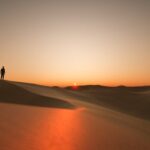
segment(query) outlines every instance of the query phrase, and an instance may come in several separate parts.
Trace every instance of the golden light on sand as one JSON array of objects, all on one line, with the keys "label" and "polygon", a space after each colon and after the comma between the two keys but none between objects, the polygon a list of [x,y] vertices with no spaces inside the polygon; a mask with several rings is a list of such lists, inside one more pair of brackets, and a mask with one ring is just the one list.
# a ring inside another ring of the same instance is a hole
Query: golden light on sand
[{"label": "golden light on sand", "polygon": [[[56,138],[51,138],[51,143],[53,143],[55,148],[58,149],[59,146],[60,148],[59,142],[61,145],[61,149],[64,150],[76,150],[75,144],[82,141],[84,139],[80,139],[79,134],[81,132],[83,124],[82,123],[81,117],[80,115],[80,111],[73,110],[75,111],[69,110],[59,110],[59,108],[56,112],[55,110],[54,113],[45,119],[45,122],[42,122],[49,126],[49,131],[45,130],[45,133],[49,133],[49,135],[50,137],[54,137]],[[56,118],[58,117],[59,119]],[[64,144],[61,144],[62,143]],[[66,143],[68,144],[65,144]]]}]

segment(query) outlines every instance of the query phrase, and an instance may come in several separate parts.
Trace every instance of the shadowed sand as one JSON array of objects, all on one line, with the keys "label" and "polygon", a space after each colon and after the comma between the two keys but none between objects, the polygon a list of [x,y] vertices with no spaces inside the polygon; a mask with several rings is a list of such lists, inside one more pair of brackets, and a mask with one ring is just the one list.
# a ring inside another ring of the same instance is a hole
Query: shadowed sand
[{"label": "shadowed sand", "polygon": [[111,109],[131,115],[145,119],[150,120],[150,88],[149,86],[133,87],[126,87],[122,86],[116,87],[112,87],[94,86],[81,86],[79,89],[79,90],[71,92],[73,93],[82,99],[82,100],[87,101],[91,103],[97,104]]},{"label": "shadowed sand", "polygon": [[75,108],[72,104],[66,101],[55,98],[51,98],[49,97],[43,96],[33,93],[30,92],[16,85],[9,83],[6,81],[0,81],[0,102],[3,103],[8,103],[17,104],[28,105],[42,107],[46,107],[63,108],[69,108],[67,109]]}]

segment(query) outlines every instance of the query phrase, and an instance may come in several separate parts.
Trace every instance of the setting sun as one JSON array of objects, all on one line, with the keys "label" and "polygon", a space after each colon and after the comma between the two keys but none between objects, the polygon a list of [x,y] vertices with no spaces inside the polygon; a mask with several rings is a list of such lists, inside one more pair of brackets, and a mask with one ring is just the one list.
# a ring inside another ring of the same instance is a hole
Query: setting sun
[{"label": "setting sun", "polygon": [[77,90],[79,88],[76,82],[75,81],[72,87],[73,90]]}]

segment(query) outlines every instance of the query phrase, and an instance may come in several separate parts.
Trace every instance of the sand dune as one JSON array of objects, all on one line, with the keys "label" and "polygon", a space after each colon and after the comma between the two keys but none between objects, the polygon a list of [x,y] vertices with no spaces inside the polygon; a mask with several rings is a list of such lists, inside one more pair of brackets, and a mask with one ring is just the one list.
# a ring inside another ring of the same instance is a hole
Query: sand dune
[{"label": "sand dune", "polygon": [[74,106],[68,102],[59,99],[53,98],[48,97],[39,95],[34,93],[32,93],[24,89],[13,84],[9,83],[6,81],[0,81],[0,102],[3,103],[21,104],[25,105],[29,105],[43,107],[66,108],[74,108]]},{"label": "sand dune", "polygon": [[76,91],[75,94],[79,95],[79,94],[83,96],[85,101],[86,100],[92,103],[99,104],[99,105],[107,107],[111,109],[125,113],[138,117],[145,119],[150,120],[150,88],[149,86],[145,87],[117,87],[109,88],[111,87],[92,86],[82,86],[84,87],[80,87],[79,91]]},{"label": "sand dune", "polygon": [[27,90],[29,90],[36,93],[39,93],[45,96],[51,96],[57,98],[64,98],[80,100],[80,101],[92,103],[98,105],[114,110],[124,113],[134,116],[144,119],[150,120],[150,88],[149,86],[137,87],[126,87],[122,86],[116,87],[93,86],[90,85],[86,86],[81,86],[77,91],[71,90],[71,87],[62,88],[56,87],[48,87],[30,84],[22,83],[14,83],[18,85],[19,85]]},{"label": "sand dune", "polygon": [[[126,99],[135,92],[138,96],[140,94],[149,96],[148,90],[128,90],[130,89],[123,90],[119,88],[93,87],[82,87],[77,91],[73,91],[69,89],[54,87],[49,87],[30,84],[0,81],[0,132],[1,130],[0,139],[0,150],[7,150],[9,149],[14,150],[50,150],[102,150],[149,150],[150,146],[149,142],[150,136],[150,121],[142,119],[128,115],[128,109],[126,108],[124,113],[120,113],[118,108],[123,109],[122,103],[129,104],[129,101],[122,102],[118,104],[118,100],[116,100],[116,96],[119,92],[123,96],[127,95]],[[114,96],[115,105],[110,101],[109,96],[113,98]],[[145,101],[143,106],[147,108]],[[109,105],[112,105],[111,110]]]}]

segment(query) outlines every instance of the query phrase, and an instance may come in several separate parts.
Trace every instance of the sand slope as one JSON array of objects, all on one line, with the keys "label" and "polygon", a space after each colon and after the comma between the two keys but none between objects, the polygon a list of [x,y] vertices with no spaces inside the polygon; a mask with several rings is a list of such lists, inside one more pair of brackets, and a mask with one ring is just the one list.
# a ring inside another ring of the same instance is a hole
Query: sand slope
[{"label": "sand slope", "polygon": [[26,89],[35,93],[39,93],[45,96],[49,96],[57,98],[73,99],[82,101],[83,102],[87,102],[98,105],[127,114],[144,119],[149,120],[150,120],[150,88],[149,86],[141,87],[122,87],[124,86],[116,87],[112,87],[94,86],[88,85],[90,86],[81,86],[78,90],[74,91],[69,87],[65,88],[53,87],[48,87],[31,84],[21,83],[14,83]]},{"label": "sand slope", "polygon": [[24,89],[13,84],[9,83],[6,81],[0,81],[0,102],[6,103],[19,104],[28,105],[44,107],[48,107],[65,108],[74,108],[74,106],[68,102],[59,99],[53,98],[48,97],[39,95],[34,93],[32,93]]},{"label": "sand slope", "polygon": [[97,104],[111,109],[125,113],[138,117],[145,119],[150,120],[150,96],[149,91],[150,93],[150,87],[115,87],[111,88],[109,87],[91,86],[83,86],[85,87],[80,87],[79,91],[74,92],[75,94],[80,95],[81,95],[84,100],[89,102]]}]

